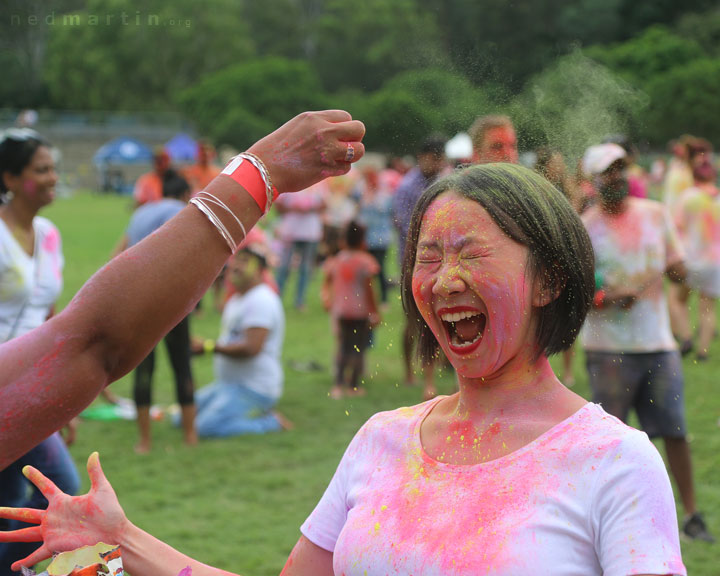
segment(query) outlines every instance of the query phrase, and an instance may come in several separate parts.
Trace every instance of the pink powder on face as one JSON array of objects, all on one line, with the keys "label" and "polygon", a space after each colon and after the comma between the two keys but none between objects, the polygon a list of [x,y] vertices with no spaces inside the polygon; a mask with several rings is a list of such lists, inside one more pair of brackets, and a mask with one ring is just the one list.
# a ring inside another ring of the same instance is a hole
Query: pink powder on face
[{"label": "pink powder on face", "polygon": [[[435,199],[423,217],[412,284],[413,294],[418,308],[446,354],[460,375],[472,378],[486,377],[493,374],[533,343],[530,327],[532,318],[532,286],[527,277],[527,248],[513,241],[502,232],[482,206],[471,200],[450,191]],[[451,349],[448,334],[436,311],[456,306],[469,306],[484,312],[486,316],[485,330],[477,350],[467,354],[457,354]]]},{"label": "pink powder on face", "polygon": [[23,180],[23,192],[27,194],[28,196],[33,197],[37,194],[37,183],[33,180]]}]

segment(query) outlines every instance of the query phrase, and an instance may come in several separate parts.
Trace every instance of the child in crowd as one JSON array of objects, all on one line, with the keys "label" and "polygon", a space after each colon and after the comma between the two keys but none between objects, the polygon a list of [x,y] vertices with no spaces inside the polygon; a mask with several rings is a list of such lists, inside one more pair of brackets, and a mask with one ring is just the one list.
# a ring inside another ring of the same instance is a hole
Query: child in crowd
[{"label": "child in crowd", "polygon": [[365,390],[359,386],[360,377],[363,371],[365,350],[369,344],[369,331],[379,323],[378,309],[373,287],[373,278],[379,273],[379,266],[375,258],[365,250],[365,228],[353,221],[348,224],[345,241],[346,246],[335,256],[327,260],[323,266],[324,276],[322,291],[322,298],[325,308],[329,311],[339,343],[336,353],[336,363],[335,382],[330,393],[331,397],[337,399],[345,395],[365,395]]}]

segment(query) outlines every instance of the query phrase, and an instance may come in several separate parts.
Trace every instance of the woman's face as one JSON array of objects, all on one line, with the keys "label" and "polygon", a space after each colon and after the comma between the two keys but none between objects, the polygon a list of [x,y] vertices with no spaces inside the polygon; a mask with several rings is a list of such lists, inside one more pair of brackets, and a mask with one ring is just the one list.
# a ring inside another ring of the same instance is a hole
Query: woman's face
[{"label": "woman's face", "polygon": [[528,249],[505,235],[481,205],[454,192],[445,192],[432,202],[423,216],[420,232],[412,281],[413,294],[420,312],[459,375],[468,378],[490,377],[523,352],[534,353],[533,281],[527,270]]},{"label": "woman's face", "polygon": [[40,146],[35,152],[28,164],[18,176],[11,175],[8,185],[14,196],[38,209],[51,203],[54,198],[56,184],[58,179],[56,174],[54,161],[50,150],[44,146]]}]

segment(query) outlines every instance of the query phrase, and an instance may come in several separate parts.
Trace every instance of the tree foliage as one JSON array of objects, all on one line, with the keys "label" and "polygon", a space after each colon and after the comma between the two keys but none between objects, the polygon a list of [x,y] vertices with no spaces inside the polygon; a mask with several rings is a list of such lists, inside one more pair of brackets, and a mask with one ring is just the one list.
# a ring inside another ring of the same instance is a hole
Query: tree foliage
[{"label": "tree foliage", "polygon": [[[647,95],[649,105],[637,117],[634,131],[636,136],[658,146],[684,132],[694,132],[716,141],[720,141],[720,117],[717,113],[718,73],[720,62],[711,39],[720,33],[720,17],[716,10],[704,15],[687,16],[679,28],[685,35],[662,26],[651,26],[642,35],[626,42],[604,47],[595,47],[587,53],[604,64]],[[688,25],[702,21],[704,25],[698,28],[701,44],[689,32]]]},{"label": "tree foliage", "polygon": [[690,133],[703,136],[720,144],[720,116],[718,112],[718,96],[720,92],[720,59],[701,58],[682,66],[675,67],[664,74],[656,76],[648,81],[647,88],[651,104],[645,116],[644,130],[650,140],[656,143],[661,144],[683,133]]},{"label": "tree foliage", "polygon": [[600,62],[621,75],[631,82],[641,85],[658,75],[663,74],[677,66],[682,66],[704,56],[703,51],[699,44],[692,39],[681,36],[663,26],[657,25],[647,29],[641,36],[623,43],[615,44],[605,47],[596,47],[588,50],[588,56]]},{"label": "tree foliage", "polygon": [[201,131],[211,136],[221,143],[227,143],[239,148],[246,147],[300,111],[325,108],[326,99],[316,74],[307,62],[275,58],[267,58],[236,65],[207,76],[194,86],[182,92],[178,99],[182,108],[197,124]]},{"label": "tree foliage", "polygon": [[432,130],[432,122],[431,113],[415,98],[402,90],[381,90],[371,96],[367,101],[364,107],[363,119],[367,129],[365,144],[368,149],[401,154],[411,154],[416,152],[420,143]]},{"label": "tree foliage", "polygon": [[571,164],[577,161],[588,146],[599,143],[608,135],[632,131],[634,121],[648,101],[644,95],[603,66],[585,57],[579,50],[562,58],[531,81],[524,92],[512,105],[511,112],[517,123],[526,147],[534,148],[541,144],[547,144],[560,151]]},{"label": "tree foliage", "polygon": [[441,46],[439,34],[432,14],[420,10],[415,0],[368,0],[358,3],[350,3],[345,0],[328,0],[325,11],[317,22],[317,47],[312,60],[322,80],[325,89],[332,92],[345,88],[357,88],[367,91],[375,90],[387,79],[404,70],[439,65],[446,62]]},{"label": "tree foliage", "polygon": [[686,38],[691,39],[698,43],[706,54],[713,57],[720,57],[720,7],[716,7],[708,11],[699,13],[693,13],[687,14],[680,19],[677,26],[677,33]]},{"label": "tree foliage", "polygon": [[123,0],[87,0],[86,9],[69,15],[78,17],[75,24],[59,23],[51,27],[45,73],[53,105],[63,108],[110,109],[165,109],[176,92],[194,83],[204,74],[218,70],[253,55],[252,41],[242,19],[227,16],[239,13],[234,0],[213,0],[214,9],[210,10],[193,0],[157,1],[144,4],[142,11],[132,8]]},{"label": "tree foliage", "polygon": [[[270,129],[298,109],[326,104],[345,108],[368,122],[370,143],[392,151],[410,150],[428,131],[442,131],[449,135],[467,128],[477,115],[511,109],[521,127],[520,134],[528,142],[552,140],[548,127],[558,120],[563,131],[569,130],[568,117],[580,123],[586,102],[606,103],[594,96],[610,86],[612,74],[626,82],[614,83],[647,93],[650,106],[625,108],[610,97],[601,117],[612,107],[633,134],[660,143],[687,120],[686,132],[699,116],[710,119],[698,133],[720,140],[720,133],[709,133],[715,113],[704,96],[676,83],[687,81],[689,72],[714,71],[713,62],[720,57],[720,11],[715,0],[657,0],[649,3],[630,0],[372,0],[354,4],[343,0],[149,0],[141,5],[127,0],[5,0],[0,11],[0,53],[4,81],[0,86],[0,106],[103,110],[163,110],[180,107],[203,130],[225,141],[238,143]],[[579,66],[578,47],[603,67]],[[223,89],[238,90],[243,99],[218,94]],[[713,82],[692,76],[698,85],[712,90]],[[590,118],[592,134],[600,130],[599,118]],[[203,86],[219,92],[203,95],[193,89]],[[560,70],[576,69],[582,82]],[[563,118],[554,103],[570,107]],[[573,92],[582,95],[582,104],[571,101]],[[668,93],[685,100],[666,103]],[[585,70],[598,70],[597,79],[585,74]],[[662,112],[677,120],[663,123]],[[252,94],[238,83],[252,85]],[[553,94],[549,100],[537,95]]]}]

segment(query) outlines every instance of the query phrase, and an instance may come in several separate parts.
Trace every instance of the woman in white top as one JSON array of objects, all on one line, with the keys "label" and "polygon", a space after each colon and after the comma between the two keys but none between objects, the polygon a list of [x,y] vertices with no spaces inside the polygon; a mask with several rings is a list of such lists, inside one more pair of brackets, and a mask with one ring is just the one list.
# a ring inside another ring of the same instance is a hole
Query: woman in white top
[{"label": "woman in white top", "polygon": [[[37,133],[29,129],[9,129],[0,138],[0,189],[4,202],[0,208],[0,343],[20,336],[41,325],[52,314],[55,302],[62,290],[63,257],[59,232],[50,221],[37,215],[41,209],[52,202],[57,178],[50,147]],[[26,464],[36,467],[70,494],[75,494],[80,485],[77,471],[61,436],[57,431],[0,472],[0,505],[46,507],[48,502],[35,487],[27,496],[28,482],[22,474],[22,469]],[[10,575],[10,565],[35,550],[39,545],[31,543],[0,544],[0,576]]]},{"label": "woman in white top", "polygon": [[[410,228],[403,282],[403,298],[413,325],[419,326],[421,355],[432,357],[440,346],[458,373],[459,393],[373,417],[356,435],[321,501],[301,529],[302,534],[285,567],[284,576],[330,576],[334,574],[512,575],[531,574],[612,576],[686,574],[681,558],[672,490],[661,458],[645,434],[630,428],[563,386],[554,375],[546,357],[571,345],[592,302],[594,285],[592,244],[571,205],[544,178],[516,165],[491,164],[463,170],[431,186],[418,201]],[[93,486],[88,496],[69,498],[34,469],[27,473],[52,499],[51,511],[0,511],[0,515],[28,518],[41,525],[21,534],[0,537],[44,540],[43,551],[23,563],[29,564],[54,552],[102,541],[121,545],[126,569],[131,573],[176,576],[183,568],[198,576],[221,576],[227,573],[190,559],[132,524],[126,517],[94,454],[87,464]]]}]

